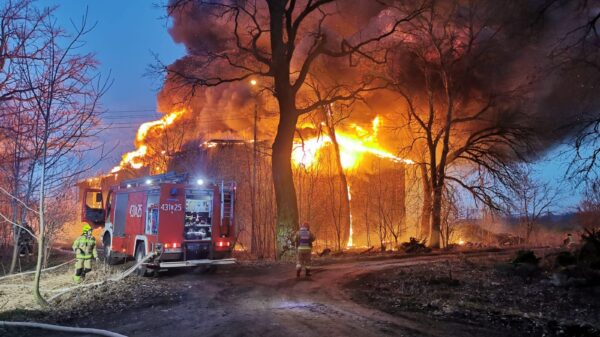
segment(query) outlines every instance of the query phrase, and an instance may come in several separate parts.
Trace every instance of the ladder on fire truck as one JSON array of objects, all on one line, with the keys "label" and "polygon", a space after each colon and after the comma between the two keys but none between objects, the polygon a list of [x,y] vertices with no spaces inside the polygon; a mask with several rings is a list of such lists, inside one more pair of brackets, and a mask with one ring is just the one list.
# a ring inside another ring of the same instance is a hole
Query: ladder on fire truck
[{"label": "ladder on fire truck", "polygon": [[175,172],[170,172],[161,174],[132,179],[122,181],[120,184],[121,188],[137,187],[146,184],[172,183],[179,183],[184,182],[188,180],[188,174],[186,173],[179,174]]},{"label": "ladder on fire truck", "polygon": [[221,225],[228,229],[226,230],[229,236],[229,229],[232,223],[234,215],[234,208],[235,196],[234,198],[235,182],[228,182],[226,183],[222,181],[220,190],[221,198]]}]

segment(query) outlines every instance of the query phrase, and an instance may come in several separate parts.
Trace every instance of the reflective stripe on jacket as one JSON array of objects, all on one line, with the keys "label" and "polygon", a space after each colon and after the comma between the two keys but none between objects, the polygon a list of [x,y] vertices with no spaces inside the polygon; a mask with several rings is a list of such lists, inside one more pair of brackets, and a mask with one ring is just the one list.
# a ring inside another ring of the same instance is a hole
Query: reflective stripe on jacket
[{"label": "reflective stripe on jacket", "polygon": [[92,236],[82,235],[75,240],[72,247],[76,254],[76,259],[89,259],[97,257],[97,252],[95,239]]},{"label": "reflective stripe on jacket", "polygon": [[297,246],[299,251],[311,251],[312,247],[312,243],[314,240],[314,236],[308,229],[302,228],[301,228],[296,235],[296,240]]}]

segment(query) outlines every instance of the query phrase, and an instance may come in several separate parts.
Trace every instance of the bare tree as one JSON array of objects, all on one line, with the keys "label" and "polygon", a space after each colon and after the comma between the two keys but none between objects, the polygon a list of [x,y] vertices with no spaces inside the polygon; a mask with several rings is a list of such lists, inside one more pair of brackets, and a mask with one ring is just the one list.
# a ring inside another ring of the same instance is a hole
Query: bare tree
[{"label": "bare tree", "polygon": [[422,201],[420,217],[420,229],[419,236],[423,241],[423,239],[428,240],[430,233],[431,216],[432,198],[432,185],[430,180],[430,176],[428,172],[427,166],[424,162],[420,162],[418,166],[420,171],[422,191],[423,201]]},{"label": "bare tree", "polygon": [[358,60],[382,61],[374,51],[379,50],[376,44],[382,42],[394,34],[402,24],[408,22],[423,10],[423,5],[414,6],[412,10],[403,13],[398,11],[389,24],[373,33],[357,34],[353,36],[334,36],[333,31],[326,29],[336,14],[336,0],[308,0],[302,1],[288,0],[257,0],[236,3],[204,0],[171,0],[166,8],[171,16],[185,15],[186,11],[195,9],[207,14],[201,19],[227,21],[227,35],[218,46],[208,50],[196,51],[188,57],[187,62],[166,67],[167,79],[182,86],[194,88],[201,86],[214,86],[237,81],[242,81],[255,77],[264,77],[263,83],[270,83],[269,90],[277,101],[280,119],[272,149],[272,170],[277,206],[277,230],[280,251],[298,226],[298,210],[291,163],[291,155],[296,124],[299,116],[337,101],[351,100],[361,93],[375,90],[381,87],[371,78],[366,77],[353,85],[349,84],[331,91],[321,99],[311,98],[301,105],[297,97],[305,90],[305,82],[315,61],[324,58],[347,58],[354,66]]},{"label": "bare tree", "polygon": [[512,201],[508,210],[512,216],[516,216],[524,230],[526,243],[530,243],[537,226],[540,218],[551,210],[558,196],[558,189],[551,187],[549,183],[540,181],[535,178],[535,172],[528,166],[522,165],[513,169],[513,173],[516,177],[512,186],[510,186],[512,197]]},{"label": "bare tree", "polygon": [[583,195],[583,197],[577,208],[577,221],[580,226],[585,229],[592,230],[598,227],[598,218],[600,218],[600,180],[594,180],[587,183]]},{"label": "bare tree", "polygon": [[340,188],[343,183],[340,181],[340,177],[336,173],[338,172],[337,168],[337,164],[333,163],[337,160],[332,158],[335,154],[331,156],[327,156],[325,173],[327,177],[323,183],[326,184],[327,192],[326,205],[331,222],[332,227],[334,234],[335,250],[341,251],[344,245],[343,241],[344,217],[347,215],[344,206],[348,191]]},{"label": "bare tree", "polygon": [[72,179],[71,181],[66,181],[62,189],[56,191],[51,198],[49,198],[46,210],[44,244],[45,244],[43,265],[44,269],[48,266],[53,246],[63,233],[65,229],[68,225],[77,223],[80,208],[79,200],[77,191],[74,187],[76,182]]},{"label": "bare tree", "polygon": [[[559,14],[570,19],[563,21],[565,27],[550,54],[552,62],[553,71],[562,72],[557,76],[566,77],[564,89],[577,88],[569,92],[568,109],[578,113],[571,118],[565,118],[568,122],[558,126],[556,131],[560,134],[567,133],[570,137],[572,147],[574,151],[574,157],[568,168],[567,175],[578,183],[588,179],[594,181],[598,176],[597,166],[600,153],[600,101],[597,94],[597,89],[600,84],[600,13],[596,2],[585,0],[577,0],[566,2],[555,0],[547,0],[540,9],[536,23],[544,26],[547,19],[554,20],[554,15]],[[572,83],[578,84],[573,87]]]},{"label": "bare tree", "polygon": [[[36,175],[40,179],[37,191],[39,219],[38,238],[38,253],[36,271],[34,282],[34,294],[39,304],[46,304],[40,293],[39,284],[44,257],[46,226],[46,197],[62,185],[66,178],[73,177],[88,168],[74,165],[78,156],[94,146],[90,139],[98,132],[99,100],[108,87],[108,82],[100,77],[95,71],[97,63],[92,54],[77,54],[77,50],[82,44],[82,38],[88,31],[85,16],[73,35],[68,35],[58,27],[55,20],[51,15],[43,23],[43,39],[39,42],[44,46],[38,58],[21,60],[18,64],[19,75],[27,89],[22,94],[25,109],[30,112],[36,130],[31,136],[40,155],[38,160],[35,164],[37,168]],[[37,44],[26,47],[37,48]]]},{"label": "bare tree", "polygon": [[460,210],[460,201],[459,196],[455,188],[450,185],[446,185],[444,195],[442,206],[442,219],[441,234],[442,242],[444,247],[448,247],[456,228],[456,222],[459,218]]},{"label": "bare tree", "polygon": [[51,13],[50,9],[40,11],[33,8],[33,1],[10,1],[4,3],[0,9],[0,107],[3,111],[0,115],[0,140],[2,144],[0,170],[8,177],[6,196],[10,204],[9,210],[13,233],[12,237],[13,251],[9,273],[14,272],[16,266],[18,254],[18,244],[21,233],[21,226],[27,211],[25,205],[32,206],[29,202],[34,186],[33,168],[39,154],[32,141],[31,134],[35,131],[31,116],[22,108],[28,98],[23,95],[28,89],[19,75],[19,62],[40,57],[43,51],[44,45],[37,42],[44,37],[43,23]]},{"label": "bare tree", "polygon": [[[465,179],[464,170],[451,170],[458,165],[475,169],[471,174],[477,174],[482,170],[494,176],[498,181],[507,182],[512,178],[507,166],[517,158],[524,160],[521,154],[530,133],[523,120],[527,114],[519,114],[514,105],[527,89],[522,87],[498,89],[483,84],[477,76],[483,70],[493,68],[502,43],[498,33],[504,26],[493,14],[493,7],[479,6],[473,2],[450,1],[436,2],[423,14],[411,21],[410,42],[403,43],[396,50],[397,62],[390,65],[390,73],[394,83],[393,89],[403,99],[406,125],[414,136],[409,148],[421,170],[425,192],[422,221],[427,221],[427,210],[431,210],[429,241],[430,247],[439,247],[444,187],[448,181],[465,188],[478,199],[486,203],[498,201],[491,196],[502,191],[479,185],[477,179],[473,185]],[[479,90],[472,89],[472,83],[479,83]],[[490,76],[487,81],[494,81]]]}]

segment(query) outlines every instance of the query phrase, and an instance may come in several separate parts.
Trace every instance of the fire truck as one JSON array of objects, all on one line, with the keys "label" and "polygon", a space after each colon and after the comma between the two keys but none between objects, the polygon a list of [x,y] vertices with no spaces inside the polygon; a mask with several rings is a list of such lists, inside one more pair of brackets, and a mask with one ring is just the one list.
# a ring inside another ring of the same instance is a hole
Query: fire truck
[{"label": "fire truck", "polygon": [[110,264],[132,257],[138,262],[144,260],[148,254],[154,254],[137,269],[138,274],[145,276],[170,268],[219,265],[236,263],[231,257],[235,237],[235,225],[234,216],[236,187],[234,182],[210,182],[199,179],[190,180],[187,174],[168,173],[123,181],[104,190],[100,188],[86,188],[82,191],[82,220],[95,228],[103,227],[101,238],[105,260]]}]

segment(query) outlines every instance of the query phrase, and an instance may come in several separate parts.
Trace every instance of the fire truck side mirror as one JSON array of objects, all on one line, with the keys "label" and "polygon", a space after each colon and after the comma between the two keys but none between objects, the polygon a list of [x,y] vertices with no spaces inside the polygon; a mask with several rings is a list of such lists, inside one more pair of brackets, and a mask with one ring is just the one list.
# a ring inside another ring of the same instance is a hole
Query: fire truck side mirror
[{"label": "fire truck side mirror", "polygon": [[87,223],[91,225],[100,225],[104,224],[105,215],[105,211],[103,207],[103,200],[102,191],[99,189],[85,189],[82,194],[83,199],[82,202],[82,221]]}]

